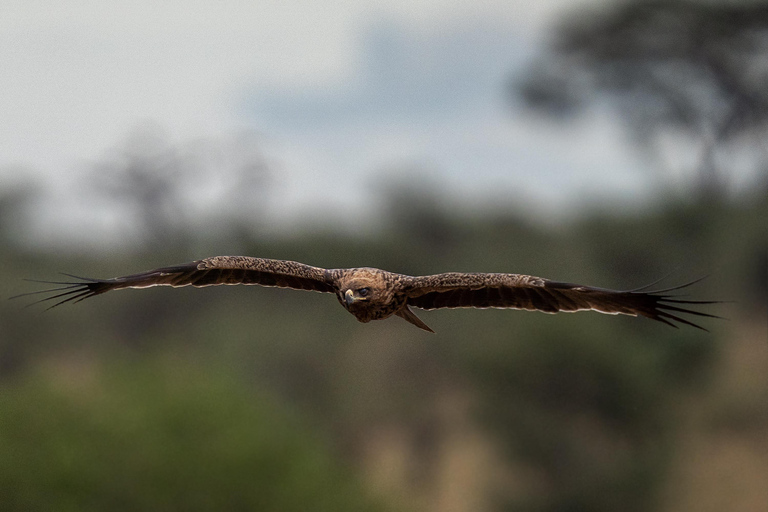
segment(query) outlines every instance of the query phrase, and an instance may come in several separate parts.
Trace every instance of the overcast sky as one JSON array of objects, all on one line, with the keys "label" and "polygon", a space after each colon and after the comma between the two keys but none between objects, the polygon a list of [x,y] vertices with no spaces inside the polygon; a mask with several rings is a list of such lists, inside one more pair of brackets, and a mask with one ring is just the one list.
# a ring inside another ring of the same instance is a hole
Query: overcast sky
[{"label": "overcast sky", "polygon": [[378,184],[390,174],[400,182],[410,179],[408,172],[441,185],[442,191],[463,206],[540,204],[537,215],[557,213],[597,199],[635,204],[651,190],[647,176],[612,119],[595,115],[575,125],[562,126],[530,117],[505,97],[505,83],[521,73],[546,41],[549,27],[590,0],[509,0],[295,1],[90,1],[48,2],[4,0],[0,12],[0,188],[14,182],[23,167],[62,192],[46,213],[52,227],[65,222],[100,224],[77,196],[85,170],[147,123],[161,128],[172,142],[232,137],[246,129],[255,133],[268,160],[276,164],[269,205],[276,223],[356,217],[360,205],[376,204]]}]

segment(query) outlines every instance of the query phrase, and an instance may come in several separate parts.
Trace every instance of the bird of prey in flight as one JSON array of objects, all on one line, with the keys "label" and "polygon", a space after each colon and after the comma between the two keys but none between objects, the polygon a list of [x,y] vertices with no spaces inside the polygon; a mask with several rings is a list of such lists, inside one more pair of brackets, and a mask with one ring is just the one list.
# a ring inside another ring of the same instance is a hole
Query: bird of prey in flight
[{"label": "bird of prey in flight", "polygon": [[690,309],[692,305],[711,304],[715,302],[685,300],[668,292],[683,288],[694,283],[661,290],[647,291],[649,286],[627,292],[553,281],[528,275],[499,273],[465,273],[453,272],[422,276],[410,276],[372,268],[326,269],[291,261],[239,256],[217,256],[188,263],[110,279],[93,279],[67,275],[79,281],[49,282],[60,287],[25,294],[52,293],[41,301],[55,300],[51,308],[70,301],[75,302],[116,289],[162,286],[256,285],[333,293],[343,307],[361,322],[382,319],[395,315],[426,331],[435,332],[415,315],[411,307],[427,310],[446,308],[507,308],[550,313],[592,310],[609,314],[640,315],[676,327],[675,322],[706,330],[695,323],[679,316],[683,314],[714,318],[718,317]]}]

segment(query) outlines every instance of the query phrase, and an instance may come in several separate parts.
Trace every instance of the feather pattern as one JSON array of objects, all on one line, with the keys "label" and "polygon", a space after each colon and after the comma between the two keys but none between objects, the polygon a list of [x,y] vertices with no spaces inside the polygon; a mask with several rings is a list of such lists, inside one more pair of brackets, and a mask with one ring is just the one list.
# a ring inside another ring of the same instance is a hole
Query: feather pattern
[{"label": "feather pattern", "polygon": [[685,300],[667,293],[690,286],[699,280],[665,290],[641,291],[646,288],[630,291],[620,291],[553,281],[531,276],[512,274],[473,274],[462,284],[455,273],[413,278],[413,289],[408,299],[408,304],[421,309],[429,310],[443,308],[507,308],[550,313],[592,310],[608,314],[641,315],[674,326],[673,321],[702,329],[702,327],[679,316],[679,313],[712,318],[717,316],[693,310],[686,306],[714,304],[718,301],[699,301]]},{"label": "feather pattern", "polygon": [[432,332],[430,328],[413,313],[409,306],[427,310],[446,308],[503,308],[552,313],[591,310],[609,314],[639,315],[676,327],[681,324],[707,330],[681,315],[715,318],[719,317],[690,308],[718,302],[686,300],[669,293],[689,286],[698,281],[667,289],[648,291],[646,287],[626,292],[547,280],[539,277],[519,274],[454,272],[414,277],[372,268],[326,269],[291,261],[239,256],[217,256],[183,264],[110,279],[93,279],[64,274],[73,281],[36,281],[57,286],[44,290],[22,294],[12,298],[41,294],[47,295],[37,302],[51,301],[51,308],[69,302],[77,302],[112,290],[161,286],[181,287],[186,286],[201,287],[219,285],[255,285],[334,293],[340,303],[362,323],[397,315],[422,329]]}]

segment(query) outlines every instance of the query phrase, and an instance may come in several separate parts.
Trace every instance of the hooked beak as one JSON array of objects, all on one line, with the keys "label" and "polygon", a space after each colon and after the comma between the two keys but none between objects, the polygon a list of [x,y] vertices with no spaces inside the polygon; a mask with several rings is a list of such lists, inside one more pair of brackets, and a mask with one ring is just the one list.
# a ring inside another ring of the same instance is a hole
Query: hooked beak
[{"label": "hooked beak", "polygon": [[356,299],[353,294],[353,292],[351,289],[347,289],[344,295],[344,301],[347,306],[349,306],[356,301]]}]

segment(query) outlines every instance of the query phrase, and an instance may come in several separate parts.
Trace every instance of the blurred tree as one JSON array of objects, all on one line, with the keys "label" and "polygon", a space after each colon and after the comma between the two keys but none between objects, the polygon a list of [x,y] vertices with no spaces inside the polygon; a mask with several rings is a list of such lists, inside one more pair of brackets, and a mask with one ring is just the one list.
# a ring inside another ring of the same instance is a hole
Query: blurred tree
[{"label": "blurred tree", "polygon": [[697,169],[698,198],[702,200],[720,200],[727,191],[728,173],[737,166],[751,165],[757,174],[768,172],[768,161],[763,142],[768,126],[768,16],[768,5],[764,2],[711,2],[691,0],[630,0],[602,14],[592,12],[570,17],[560,29],[551,55],[537,62],[522,82],[512,84],[513,95],[520,95],[529,106],[559,117],[568,117],[584,109],[589,95],[599,100],[607,98],[650,157],[655,158],[660,169],[667,174],[677,169],[671,159],[684,160],[686,155],[697,155],[690,164]]},{"label": "blurred tree", "polygon": [[185,161],[178,151],[169,145],[159,129],[144,129],[131,135],[124,149],[115,153],[94,166],[92,184],[97,192],[104,193],[113,205],[127,211],[141,236],[149,245],[171,244],[178,239],[187,221],[183,216],[181,189],[180,185],[184,179],[194,180],[198,170]]},{"label": "blurred tree", "polygon": [[168,141],[166,136],[158,127],[148,127],[132,133],[124,147],[93,167],[91,185],[102,196],[109,198],[106,208],[126,212],[126,222],[138,231],[140,239],[154,250],[184,246],[190,239],[192,231],[209,228],[221,236],[240,229],[243,224],[253,225],[263,212],[264,191],[268,184],[268,166],[252,134],[244,133],[229,141],[215,141],[197,140],[177,146]]}]

